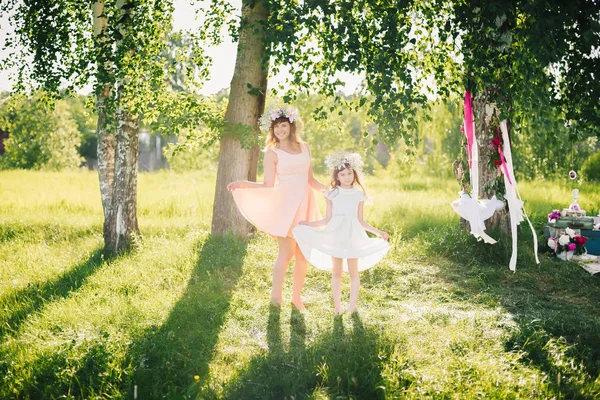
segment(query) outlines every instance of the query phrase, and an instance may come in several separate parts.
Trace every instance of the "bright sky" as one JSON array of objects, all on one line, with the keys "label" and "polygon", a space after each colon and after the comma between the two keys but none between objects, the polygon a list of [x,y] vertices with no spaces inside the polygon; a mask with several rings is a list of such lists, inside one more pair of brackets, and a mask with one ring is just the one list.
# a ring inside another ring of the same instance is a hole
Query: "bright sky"
[{"label": "bright sky", "polygon": [[[224,88],[228,88],[234,71],[237,44],[231,42],[229,37],[219,46],[207,49],[207,53],[213,58],[210,80],[206,82],[202,90],[202,94],[213,94]],[[196,18],[194,7],[190,5],[190,0],[174,0],[175,7],[174,16],[174,28],[178,30],[181,29],[198,29],[202,25]],[[4,58],[7,54],[3,49],[7,32],[12,32],[14,28],[9,25],[8,16],[2,15],[0,18],[0,58]],[[16,72],[9,70],[2,70],[0,73],[0,92],[5,91],[10,91],[12,87],[11,76]],[[349,74],[340,74],[340,78],[344,81],[348,83],[344,91],[349,94],[353,92],[360,82],[360,78]],[[269,80],[269,87],[275,87],[278,82],[285,80],[285,74],[281,73]],[[231,0],[229,1],[240,9],[241,5],[241,0]],[[90,88],[85,89],[81,92],[89,92]]]}]

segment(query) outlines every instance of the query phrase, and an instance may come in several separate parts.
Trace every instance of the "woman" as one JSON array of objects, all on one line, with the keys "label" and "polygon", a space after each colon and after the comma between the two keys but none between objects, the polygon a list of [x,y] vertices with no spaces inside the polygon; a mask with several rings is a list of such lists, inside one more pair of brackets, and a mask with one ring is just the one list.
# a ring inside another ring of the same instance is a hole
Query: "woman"
[{"label": "woman", "polygon": [[277,238],[279,250],[278,256],[273,267],[271,300],[274,305],[280,306],[282,302],[282,288],[285,275],[289,262],[295,257],[292,304],[300,311],[306,310],[301,298],[301,292],[305,279],[308,264],[292,235],[292,229],[301,221],[316,221],[321,219],[312,189],[324,192],[326,187],[313,176],[310,151],[307,144],[300,140],[300,132],[302,125],[297,109],[290,106],[283,106],[266,111],[260,119],[261,129],[268,130],[264,159],[264,182],[236,181],[229,184],[227,188],[232,192],[237,206],[247,220],[261,230]]}]

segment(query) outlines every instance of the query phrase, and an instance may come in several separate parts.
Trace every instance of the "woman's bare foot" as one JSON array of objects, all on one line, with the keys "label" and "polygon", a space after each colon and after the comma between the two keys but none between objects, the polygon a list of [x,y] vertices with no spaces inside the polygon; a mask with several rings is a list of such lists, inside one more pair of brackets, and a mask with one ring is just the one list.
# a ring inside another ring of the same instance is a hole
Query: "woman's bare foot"
[{"label": "woman's bare foot", "polygon": [[334,310],[334,315],[335,317],[340,316],[344,313],[344,310],[340,307],[336,307],[335,312]]},{"label": "woman's bare foot", "polygon": [[349,314],[353,314],[353,313],[357,312],[357,307],[355,306],[348,306],[345,311],[346,312]]}]

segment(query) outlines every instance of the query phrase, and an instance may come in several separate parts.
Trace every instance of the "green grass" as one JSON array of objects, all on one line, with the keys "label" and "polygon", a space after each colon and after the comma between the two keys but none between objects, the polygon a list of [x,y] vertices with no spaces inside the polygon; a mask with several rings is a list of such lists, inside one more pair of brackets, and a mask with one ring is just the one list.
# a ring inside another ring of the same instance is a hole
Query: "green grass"
[{"label": "green grass", "polygon": [[[329,274],[310,268],[303,294],[310,313],[295,313],[288,302],[279,310],[269,307],[270,273],[277,249],[275,241],[260,233],[245,242],[228,236],[209,235],[215,176],[198,173],[176,174],[164,172],[139,176],[139,219],[143,240],[137,250],[107,260],[102,254],[101,209],[96,173],[1,171],[0,176],[0,328],[0,398],[133,398],[136,391],[139,398],[416,398],[598,398],[600,394],[600,282],[573,263],[559,262],[542,253],[540,266],[534,263],[530,230],[521,231],[517,273],[508,272],[511,242],[503,238],[494,247],[481,243],[457,228],[458,218],[447,204],[458,196],[456,182],[418,176],[399,180],[385,175],[366,178],[368,192],[376,205],[365,208],[367,221],[391,233],[393,248],[378,266],[363,273],[359,313],[333,318]],[[521,193],[540,237],[547,212],[570,203],[570,186],[565,183],[521,183]],[[596,214],[600,199],[600,186],[581,186],[580,205]],[[291,300],[291,267],[283,290],[286,301]],[[344,277],[346,301],[349,281]]]}]

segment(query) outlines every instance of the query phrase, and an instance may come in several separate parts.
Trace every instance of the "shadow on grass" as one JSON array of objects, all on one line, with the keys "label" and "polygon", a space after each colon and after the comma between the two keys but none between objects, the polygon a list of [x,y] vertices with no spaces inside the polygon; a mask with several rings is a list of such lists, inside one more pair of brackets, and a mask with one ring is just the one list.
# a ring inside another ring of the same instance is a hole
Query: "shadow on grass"
[{"label": "shadow on grass", "polygon": [[401,233],[403,238],[411,238],[416,235],[426,233],[433,229],[437,228],[441,225],[448,225],[456,221],[458,222],[458,218],[448,213],[441,216],[432,216],[433,210],[431,209],[422,210],[413,208],[406,205],[397,205],[386,211],[381,221],[381,229],[388,229],[392,235],[396,227]]},{"label": "shadow on grass", "polygon": [[32,225],[16,223],[5,223],[0,226],[0,243],[10,242],[16,240],[21,240],[28,243],[37,243],[41,241],[48,243],[54,243],[62,241],[71,241],[91,236],[102,233],[102,226],[90,228],[90,227],[85,228],[77,226],[72,226],[61,224],[48,224],[50,223]]},{"label": "shadow on grass", "polygon": [[180,398],[195,397],[196,393],[189,393],[194,387],[194,376],[208,380],[209,369],[208,365],[212,357],[225,316],[229,308],[232,293],[242,272],[242,267],[247,249],[247,242],[228,235],[211,235],[208,239],[197,244],[199,256],[185,291],[172,310],[167,320],[159,327],[151,327],[131,348],[129,359],[135,370],[129,388],[129,396],[133,397],[135,385],[140,399],[161,398]]},{"label": "shadow on grass", "polygon": [[600,372],[600,293],[599,277],[590,275],[577,265],[556,260],[540,250],[540,266],[535,263],[531,234],[528,229],[520,233],[516,274],[507,269],[511,251],[510,239],[496,235],[500,241],[492,246],[476,242],[472,236],[456,227],[447,227],[444,232],[431,232],[429,236],[429,253],[438,255],[453,262],[440,269],[441,278],[453,285],[456,298],[492,308],[500,305],[512,314],[518,326],[505,343],[505,351],[522,353],[524,363],[546,374],[549,388],[557,394],[571,398],[591,398],[590,393],[600,393],[599,382],[593,383]]},{"label": "shadow on grass", "polygon": [[[82,359],[74,378],[64,371],[63,366],[73,364],[74,359],[68,360],[68,351],[51,354],[44,354],[35,362],[32,374],[34,378],[22,379],[14,379],[8,347],[2,348],[0,352],[0,375],[5,377],[5,383],[9,382],[13,387],[0,387],[0,397],[5,398],[13,397],[18,398],[58,398],[64,396],[67,392],[66,388],[70,388],[74,382],[80,383],[89,380],[101,380],[101,372],[106,374],[112,357],[110,347],[107,343],[92,344],[86,356]],[[72,293],[81,288],[97,270],[115,258],[111,256],[105,257],[103,249],[99,248],[92,252],[88,258],[70,269],[55,279],[43,283],[31,284],[22,290],[10,291],[0,300],[0,307],[5,310],[10,310],[2,316],[0,331],[0,339],[4,339],[8,336],[17,333],[29,316],[44,309],[47,304],[65,299]],[[72,349],[78,344],[74,341],[66,346]]]},{"label": "shadow on grass", "polygon": [[106,262],[111,260],[104,258],[102,249],[97,249],[90,254],[87,259],[76,265],[55,279],[40,283],[29,284],[27,287],[19,290],[9,291],[0,299],[0,310],[6,310],[0,321],[0,340],[7,335],[17,332],[28,316],[40,310],[49,302],[53,302],[65,298],[72,292],[77,290],[84,285],[87,279],[94,274],[96,270]]},{"label": "shadow on grass", "polygon": [[[379,332],[364,326],[358,313],[334,318],[332,330],[324,333],[309,345],[305,343],[306,327],[303,313],[292,312],[290,320],[290,340],[289,351],[285,351],[282,343],[279,313],[277,309],[271,308],[267,329],[269,352],[252,360],[241,374],[233,379],[233,383],[224,389],[224,397],[229,399],[266,398],[278,399],[287,398],[383,398],[382,381],[382,365],[391,354],[392,349],[379,342]],[[351,318],[353,327],[349,332],[345,331],[343,318]],[[212,394],[206,397],[217,397]]]}]

